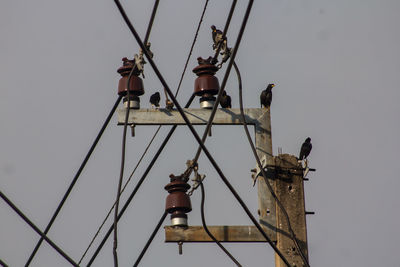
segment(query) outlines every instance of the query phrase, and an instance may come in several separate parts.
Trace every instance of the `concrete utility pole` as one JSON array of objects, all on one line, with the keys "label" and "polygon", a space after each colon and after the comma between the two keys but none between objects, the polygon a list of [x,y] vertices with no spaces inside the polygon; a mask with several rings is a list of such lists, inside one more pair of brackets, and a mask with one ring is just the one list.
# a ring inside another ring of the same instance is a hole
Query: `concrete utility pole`
[{"label": "concrete utility pole", "polygon": [[[272,152],[271,129],[269,109],[261,108],[244,109],[247,124],[255,127],[255,141],[257,153],[264,166],[267,170],[268,180],[288,214],[290,218],[292,227],[302,251],[307,256],[307,242],[302,167],[295,156],[285,154],[273,157]],[[291,238],[286,219],[268,189],[266,182],[258,170],[254,176],[258,175],[257,182],[258,186],[259,222],[272,241],[277,243],[278,247],[293,266],[300,267],[304,264]],[[178,111],[165,109],[141,109],[137,110],[130,110],[128,121],[129,125],[184,125],[185,123]],[[221,242],[267,242],[255,226],[228,226],[208,226],[211,233]],[[177,227],[165,226],[165,242],[175,242],[179,244],[186,242],[213,242],[201,226]],[[218,109],[213,120],[213,125],[242,125],[240,109]],[[211,113],[210,109],[183,109],[193,125],[206,125]],[[119,110],[118,119],[119,124],[123,124],[125,119],[125,110]],[[279,256],[276,256],[276,267],[282,267],[286,265],[280,260]]]}]

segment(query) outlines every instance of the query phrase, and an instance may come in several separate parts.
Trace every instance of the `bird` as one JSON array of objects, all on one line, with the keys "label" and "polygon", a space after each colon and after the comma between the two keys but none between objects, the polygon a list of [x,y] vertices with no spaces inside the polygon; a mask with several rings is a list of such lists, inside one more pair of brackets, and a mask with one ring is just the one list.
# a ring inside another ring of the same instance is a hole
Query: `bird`
[{"label": "bird", "polygon": [[229,108],[233,107],[231,105],[231,97],[225,93],[227,92],[225,91],[222,92],[222,97],[220,101],[220,104],[222,108]]},{"label": "bird", "polygon": [[159,108],[160,104],[159,106],[160,98],[160,94],[161,93],[157,92],[153,94],[152,94],[150,98],[150,103],[151,103],[153,108]]},{"label": "bird", "polygon": [[265,108],[269,108],[271,104],[272,100],[272,88],[276,85],[274,84],[268,84],[267,88],[264,90],[262,92],[260,96],[261,107],[264,106]]},{"label": "bird", "polygon": [[214,43],[213,46],[214,51],[217,47],[219,42],[220,42],[224,39],[222,38],[223,36],[223,32],[221,30],[217,29],[215,25],[213,25],[211,26],[212,32],[212,38]]},{"label": "bird", "polygon": [[299,160],[307,159],[307,158],[310,153],[312,148],[311,139],[309,136],[302,145],[301,148],[299,158]]}]

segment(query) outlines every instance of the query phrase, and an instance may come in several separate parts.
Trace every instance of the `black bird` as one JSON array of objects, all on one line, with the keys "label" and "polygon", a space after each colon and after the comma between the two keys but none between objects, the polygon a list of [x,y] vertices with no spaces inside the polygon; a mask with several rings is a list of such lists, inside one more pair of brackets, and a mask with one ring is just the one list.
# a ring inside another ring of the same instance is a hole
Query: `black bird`
[{"label": "black bird", "polygon": [[214,25],[211,26],[212,32],[212,38],[214,43],[213,45],[213,49],[216,49],[219,42],[221,42],[223,40],[222,35],[223,37],[223,32],[215,27]]},{"label": "black bird", "polygon": [[264,90],[262,92],[260,96],[261,107],[264,106],[266,108],[270,107],[272,100],[272,88],[276,85],[272,84],[268,84],[267,88]]},{"label": "black bird", "polygon": [[233,107],[231,105],[231,98],[228,94],[227,96],[225,89],[222,94],[222,98],[221,99],[220,104],[222,108],[229,108]]},{"label": "black bird", "polygon": [[302,145],[301,148],[300,152],[299,159],[300,160],[306,159],[310,153],[312,148],[311,139],[309,136]]},{"label": "black bird", "polygon": [[153,109],[154,107],[159,108],[160,104],[159,106],[160,98],[160,94],[161,93],[157,92],[153,94],[152,94],[150,98],[150,104],[151,102]]}]

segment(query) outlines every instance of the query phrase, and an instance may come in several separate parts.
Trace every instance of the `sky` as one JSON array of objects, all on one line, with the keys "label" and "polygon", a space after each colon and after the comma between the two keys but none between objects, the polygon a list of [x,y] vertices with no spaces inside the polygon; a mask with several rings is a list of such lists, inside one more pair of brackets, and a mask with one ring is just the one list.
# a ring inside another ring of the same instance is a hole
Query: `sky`
[{"label": "sky", "polygon": [[[400,266],[398,252],[400,216],[397,211],[400,165],[397,160],[400,143],[399,105],[400,63],[399,1],[345,0],[265,0],[255,2],[237,56],[237,63],[242,73],[245,107],[259,107],[259,93],[271,82],[275,83],[271,112],[273,152],[276,156],[279,147],[286,153],[297,155],[304,138],[311,136],[313,147],[309,160],[309,165],[317,170],[305,184],[306,209],[316,214],[306,217],[310,266],[339,267]],[[132,57],[139,48],[122,19],[113,1],[97,0],[78,1],[16,0],[0,2],[0,188],[41,230],[45,228],[117,97],[118,72],[123,57]],[[48,236],[75,260],[79,260],[116,197],[120,162],[122,131],[115,115],[56,220]],[[132,266],[163,212],[169,173],[178,174],[185,170],[185,161],[194,157],[197,146],[187,127],[179,127],[119,223],[119,260],[121,266]],[[171,89],[176,90],[205,1],[161,1],[150,38],[154,60]],[[206,144],[228,178],[255,216],[257,212],[257,189],[253,188],[250,170],[256,165],[242,127],[216,126]],[[183,244],[183,255],[178,255],[178,245],[164,243],[164,233],[160,230],[143,259],[140,266],[233,266],[232,262],[213,244]],[[251,222],[219,178],[206,158],[202,156],[199,161],[200,171],[206,174],[206,220],[209,225],[251,225]],[[40,237],[2,201],[0,201],[0,258],[10,266],[23,266]],[[210,1],[178,98],[183,105],[192,93],[195,76],[191,71],[196,65],[198,56],[205,58],[212,54],[211,25],[223,28],[232,1]],[[229,244],[225,245],[244,266],[274,266],[274,251],[266,244]],[[136,136],[127,138],[126,175],[131,172],[153,134],[155,126],[136,127]],[[143,39],[154,1],[123,1],[122,5]],[[167,133],[169,127],[163,127],[121,198],[124,203]],[[44,243],[30,266],[71,266],[49,246]],[[145,95],[141,98],[142,107],[149,108],[148,98],[153,92],[162,90],[162,86],[148,63],[145,67]],[[227,35],[232,44],[237,35],[247,2],[239,0]],[[112,266],[112,242],[110,238],[92,266]],[[189,225],[201,225],[199,191],[192,196],[193,211],[189,215]],[[238,107],[237,81],[233,72],[225,88],[232,97],[233,107]],[[224,66],[217,75],[221,82],[226,69]],[[110,219],[101,233],[101,237],[111,224]],[[195,127],[202,134],[203,127]],[[192,107],[198,107],[197,99]]]}]

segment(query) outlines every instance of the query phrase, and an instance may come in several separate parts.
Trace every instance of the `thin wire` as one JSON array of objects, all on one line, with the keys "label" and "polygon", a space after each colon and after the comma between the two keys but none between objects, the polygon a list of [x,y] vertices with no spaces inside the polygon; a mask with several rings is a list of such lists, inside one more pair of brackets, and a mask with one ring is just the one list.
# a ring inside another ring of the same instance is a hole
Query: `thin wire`
[{"label": "thin wire", "polygon": [[264,170],[261,162],[257,154],[256,149],[250,135],[245,117],[244,112],[243,105],[242,82],[240,72],[236,62],[233,65],[237,74],[239,87],[239,100],[241,117],[243,122],[244,129],[252,151],[254,156],[261,171],[266,184],[271,194],[282,211],[286,219],[291,237],[296,247],[299,252],[303,262],[307,267],[311,267],[310,266],[305,256],[298,243],[294,232],[291,226],[289,216],[286,210],[276,195],[274,191],[267,178],[267,176]]},{"label": "thin wire", "polygon": [[[68,188],[57,208],[48,224],[45,229],[44,234],[46,235],[49,231],[64,204],[73,188],[90,157],[100,139],[112,117],[122,98],[122,96],[119,96],[107,117],[100,130],[88,152],[85,157]],[[35,255],[40,247],[42,243],[44,238],[41,237],[31,254],[28,260],[25,265],[26,267],[29,266]]]},{"label": "thin wire", "polygon": [[[123,178],[125,162],[126,142],[126,136],[130,107],[130,82],[132,77],[135,70],[135,66],[133,66],[131,72],[130,70],[129,76],[127,82],[127,99],[128,103],[126,111],[124,125],[122,143],[121,162],[120,175],[118,184],[118,188],[115,206],[114,221],[114,236],[113,249],[114,267],[118,267],[118,257],[117,253],[118,241],[118,230],[117,226],[118,218],[119,203]],[[155,2],[149,23],[147,30],[146,36],[144,42],[145,40],[146,46],[149,37],[156,13],[159,2],[159,0],[155,0]],[[116,0],[114,2],[118,5],[120,1]],[[145,47],[145,53],[147,51]]]},{"label": "thin wire", "polygon": [[[202,23],[207,6],[209,0],[206,0],[205,6],[204,6],[200,20],[197,27],[195,36],[193,41],[183,70],[181,76],[178,87],[175,94],[175,97],[177,97],[185,73],[188,65],[188,63],[191,57],[194,46],[197,40],[198,33]],[[142,155],[138,163],[125,184],[121,192],[122,195],[122,193],[131,179],[133,175],[140,163],[143,158],[147,152],[148,149],[160,130],[161,126],[159,126],[159,127],[153,136],[149,144]],[[92,239],[89,245],[84,253],[81,258],[79,262],[80,264],[83,259],[101,230],[103,226],[108,218],[112,209],[114,208],[115,204],[116,203],[114,203],[111,209],[102,223],[98,229],[95,235]],[[145,42],[147,37],[148,40],[148,34],[146,34],[146,35]],[[153,14],[155,9],[153,7]],[[151,23],[154,21],[150,19]],[[158,0],[156,4],[158,5]],[[167,94],[166,94],[166,98],[167,98]],[[149,29],[148,32],[149,34]]]},{"label": "thin wire", "polygon": [[0,259],[0,265],[3,267],[8,267],[8,266],[5,262]]},{"label": "thin wire", "polygon": [[204,210],[205,196],[205,192],[203,182],[200,180],[199,182],[201,190],[201,218],[204,230],[205,230],[208,235],[224,252],[236,265],[240,267],[242,266],[234,257],[212,234],[209,230],[206,223],[205,218]]},{"label": "thin wire", "polygon": [[140,262],[153,240],[160,228],[165,219],[169,212],[165,211],[164,212],[158,223],[152,233],[145,245],[135,263],[133,266],[136,267],[138,266]]},{"label": "thin wire", "polygon": [[[163,142],[159,148],[148,166],[132,192],[121,210],[118,216],[118,220],[121,218],[124,213],[142,184],[146,178],[148,174],[152,168],[171,137],[178,125],[174,125],[169,132],[165,138]],[[100,243],[90,260],[87,266],[87,267],[91,266],[91,265],[104,245],[113,230],[113,226],[112,224],[103,239]],[[188,108],[191,104],[195,96],[196,95],[192,94],[185,107],[186,108]]]},{"label": "thin wire", "polygon": [[238,0],[233,0],[230,11],[228,15],[227,21],[226,21],[224,29],[222,35],[222,41],[219,43],[213,58],[213,63],[217,58],[219,53],[222,47],[223,42],[225,39],[230,23],[237,1]]},{"label": "thin wire", "polygon": [[[197,39],[198,33],[202,23],[203,19],[207,6],[209,0],[207,0],[203,9],[203,11],[197,28],[195,36],[193,41],[183,70],[177,90],[175,94],[177,97],[183,78],[187,68],[188,63],[192,54],[193,49]],[[99,228],[91,242],[83,255],[80,260],[80,263],[84,257],[92,244],[103,226],[108,217],[110,213],[108,213],[108,214]],[[141,160],[141,158],[139,162],[136,166],[130,177],[122,190],[123,191],[130,180],[137,167]],[[153,140],[156,136],[161,127],[161,125],[157,130],[152,139]],[[147,147],[144,153],[143,152],[142,159],[145,154],[146,154],[147,150]],[[156,9],[153,9],[153,14],[155,14],[154,10]],[[166,93],[166,97],[168,100],[168,96]],[[151,23],[154,21],[150,19]],[[146,39],[148,36],[146,33]],[[158,5],[158,0],[156,4]],[[148,147],[149,147],[151,143],[150,143]],[[193,95],[192,98],[194,97]],[[115,203],[113,206],[114,207]]]},{"label": "thin wire", "polygon": [[188,55],[183,71],[175,94],[175,96],[176,98],[178,94],[187,68],[195,43],[196,43],[198,34],[206,11],[209,0],[206,0],[201,16],[198,24],[194,38]]},{"label": "thin wire", "polygon": [[62,256],[69,262],[74,266],[79,267],[79,265],[75,263],[73,259],[71,258],[62,250],[52,241],[23,213],[16,206],[10,199],[9,200],[1,190],[0,192],[0,196],[17,214],[36,232],[52,247]]},{"label": "thin wire", "polygon": [[[205,130],[202,137],[203,144],[206,140],[212,124],[213,120],[224,90],[235,58],[246,26],[248,18],[250,13],[253,0],[250,0],[238,35],[228,66],[224,76],[224,78],[216,100],[213,107],[212,111]],[[230,20],[232,16],[236,2],[237,1],[233,1],[229,16],[223,33],[223,38],[224,38],[229,26]],[[199,146],[196,153],[195,158],[194,156],[192,167],[196,164],[200,156],[201,152],[201,146]]]},{"label": "thin wire", "polygon": [[[137,42],[142,49],[144,53],[155,73],[164,87],[167,91],[172,100],[183,119],[195,138],[203,150],[205,154],[225,184],[238,201],[248,216],[263,236],[268,242],[275,251],[282,259],[288,266],[290,266],[288,262],[284,256],[264,231],[261,226],[251,213],[250,211],[243,201],[229,182],[208,150],[202,141],[191,123],[187,117],[179,103],[174,96],[171,91],[162,75],[158,69],[152,58],[149,54],[146,48],[132,24],[126,14],[123,8],[119,2],[117,2],[117,6],[120,12],[128,26],[131,32],[134,36]],[[249,2],[244,19],[239,34],[238,40],[235,46],[237,47],[242,35],[254,0],[249,0]],[[228,68],[231,67],[232,60],[236,56],[237,49],[234,49]],[[222,97],[219,93],[218,98]],[[217,101],[219,100],[217,97]],[[226,77],[227,80],[227,74]]]},{"label": "thin wire", "polygon": [[[121,195],[124,192],[127,186],[134,174],[147,152],[161,128],[161,126],[159,126],[149,143],[143,153],[132,172],[131,172],[130,176],[124,185],[121,191]],[[105,223],[106,222],[115,206],[116,202],[114,202],[112,206],[108,212],[105,218],[95,234],[87,248],[84,253],[81,257],[78,263],[79,264],[80,264],[90,248],[100,232]]]}]

